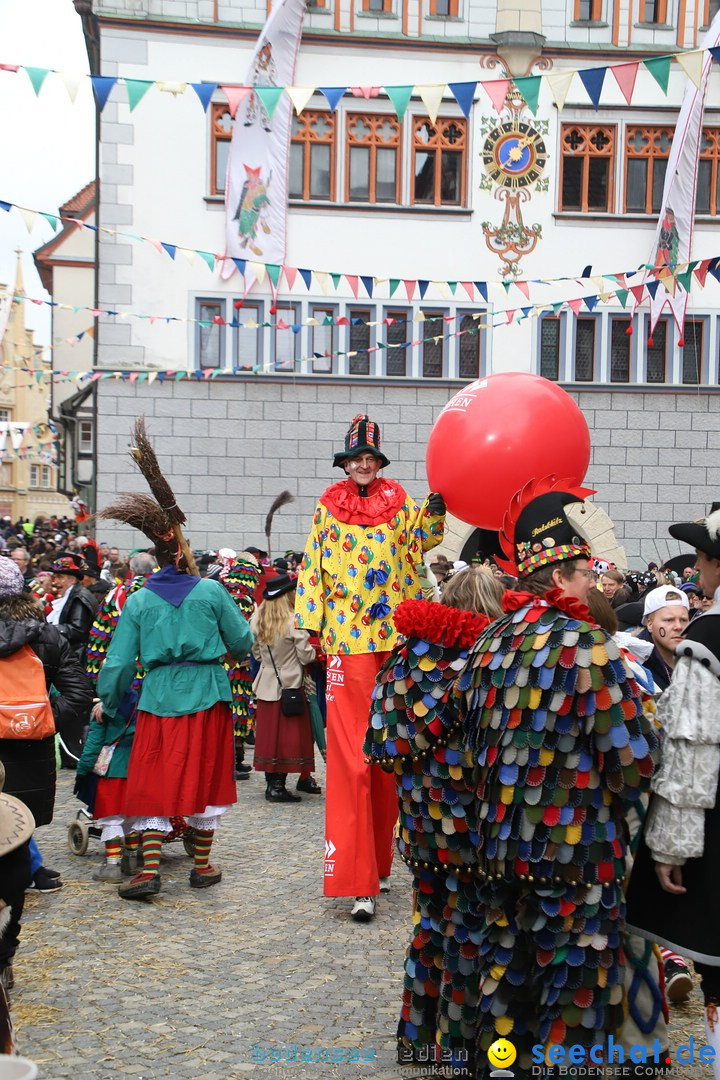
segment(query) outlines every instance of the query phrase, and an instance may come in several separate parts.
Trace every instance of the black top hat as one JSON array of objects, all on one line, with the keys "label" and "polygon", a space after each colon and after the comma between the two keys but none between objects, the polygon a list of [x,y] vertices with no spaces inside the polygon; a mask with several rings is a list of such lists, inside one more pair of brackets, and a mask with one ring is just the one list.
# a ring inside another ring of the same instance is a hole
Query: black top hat
[{"label": "black top hat", "polygon": [[297,578],[291,578],[288,574],[284,574],[267,580],[262,596],[264,600],[273,600],[297,588]]},{"label": "black top hat", "polygon": [[674,524],[670,526],[669,531],[671,536],[696,548],[711,558],[720,559],[720,502],[714,502],[708,515],[704,520]]},{"label": "black top hat", "polygon": [[335,467],[342,466],[346,460],[364,452],[369,452],[375,455],[380,460],[383,467],[389,466],[390,460],[380,451],[380,428],[378,424],[371,421],[366,414],[356,414],[345,437],[344,451],[335,453],[333,463]]}]

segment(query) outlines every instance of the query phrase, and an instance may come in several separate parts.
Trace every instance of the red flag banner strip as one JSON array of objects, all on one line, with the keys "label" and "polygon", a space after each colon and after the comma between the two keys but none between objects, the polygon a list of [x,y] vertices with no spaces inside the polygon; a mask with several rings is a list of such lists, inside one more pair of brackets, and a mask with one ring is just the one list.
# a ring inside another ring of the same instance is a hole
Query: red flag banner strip
[{"label": "red flag banner strip", "polygon": [[[368,99],[377,97],[383,89],[400,119],[406,108],[404,104],[407,90],[422,98],[448,90],[466,116],[477,86],[482,86],[498,113],[503,107],[507,90],[512,82],[534,112],[541,80],[548,79],[548,86],[559,108],[563,107],[569,86],[566,82],[558,99],[557,82],[559,76],[571,80],[577,75],[597,109],[608,71],[614,73],[614,83],[620,90],[627,103],[631,104],[638,67],[643,64],[666,95],[671,62],[677,62],[686,72],[694,67],[697,53],[707,52],[718,61],[718,50],[697,48],[676,53],[587,68],[569,68],[522,78],[518,81],[504,77],[500,79],[456,82],[451,75],[445,82],[378,86],[277,86],[272,89],[291,98],[294,110],[299,113],[308,106],[314,93],[324,94],[333,111],[345,93]],[[68,94],[68,84],[75,85],[89,79],[100,112],[109,99],[117,100],[117,87],[123,84],[131,112],[140,105],[151,86],[173,98],[192,89],[200,107],[206,112],[213,93],[219,88],[223,92],[233,116],[240,101],[252,92],[261,97],[267,86],[238,84],[222,79],[201,83],[162,79],[148,80],[69,73],[53,69],[0,62],[0,72],[16,75],[24,72],[38,96],[48,84],[48,75],[57,76]]]}]

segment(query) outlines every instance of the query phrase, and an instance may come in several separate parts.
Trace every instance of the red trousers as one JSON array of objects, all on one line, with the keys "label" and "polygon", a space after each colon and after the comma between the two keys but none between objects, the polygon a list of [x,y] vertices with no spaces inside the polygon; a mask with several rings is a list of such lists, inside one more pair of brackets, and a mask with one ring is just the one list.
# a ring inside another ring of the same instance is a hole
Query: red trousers
[{"label": "red trousers", "polygon": [[347,656],[333,655],[327,659],[327,752],[324,892],[325,896],[376,896],[379,892],[379,878],[389,876],[394,850],[394,831],[398,810],[394,776],[364,762],[362,749],[368,722],[372,692],[377,674],[385,658],[385,653],[367,653]]}]

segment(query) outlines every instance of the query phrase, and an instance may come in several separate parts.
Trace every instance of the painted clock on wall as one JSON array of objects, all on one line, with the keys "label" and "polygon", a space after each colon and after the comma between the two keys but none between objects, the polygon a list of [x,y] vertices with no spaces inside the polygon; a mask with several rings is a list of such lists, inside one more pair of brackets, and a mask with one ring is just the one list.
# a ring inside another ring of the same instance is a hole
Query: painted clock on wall
[{"label": "painted clock on wall", "polygon": [[532,127],[526,123],[515,120],[499,125],[488,134],[483,149],[483,160],[485,169],[493,181],[500,185],[511,188],[520,188],[529,186],[540,178],[546,166],[547,156],[545,146],[539,133]]}]

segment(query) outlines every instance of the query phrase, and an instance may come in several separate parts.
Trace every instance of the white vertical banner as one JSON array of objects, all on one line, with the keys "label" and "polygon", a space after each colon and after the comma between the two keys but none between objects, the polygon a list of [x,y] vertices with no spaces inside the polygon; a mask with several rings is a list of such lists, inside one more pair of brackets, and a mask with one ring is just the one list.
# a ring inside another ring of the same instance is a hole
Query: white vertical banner
[{"label": "white vertical banner", "polygon": [[[675,278],[676,273],[683,271],[691,259],[692,240],[696,201],[697,177],[705,99],[713,60],[712,54],[706,51],[702,56],[702,70],[697,83],[689,78],[673,139],[666,172],[662,203],[656,233],[652,259],[653,268],[646,271],[643,280],[644,284],[654,280],[657,284],[653,295],[650,287],[650,329],[651,335],[665,305],[670,308],[681,334],[688,300],[688,292]],[[715,16],[700,48],[705,51],[720,44],[720,11]],[[636,299],[633,304],[633,314],[638,304]]]},{"label": "white vertical banner", "polygon": [[0,292],[0,344],[4,337],[9,319],[14,294],[10,291]]},{"label": "white vertical banner", "polygon": [[9,425],[10,434],[13,450],[17,450],[21,447],[25,433],[29,425],[28,423],[18,422],[11,422]]},{"label": "white vertical banner", "polygon": [[0,461],[4,461],[6,450],[6,442],[9,425],[8,422],[0,422]]},{"label": "white vertical banner", "polygon": [[297,57],[302,31],[306,0],[279,0],[273,8],[258,39],[244,84],[260,88],[246,95],[238,106],[235,117],[228,161],[225,192],[226,212],[226,256],[221,269],[221,278],[228,279],[236,269],[232,257],[282,266],[285,261],[289,155],[293,106],[290,95],[275,88],[293,85]]}]

